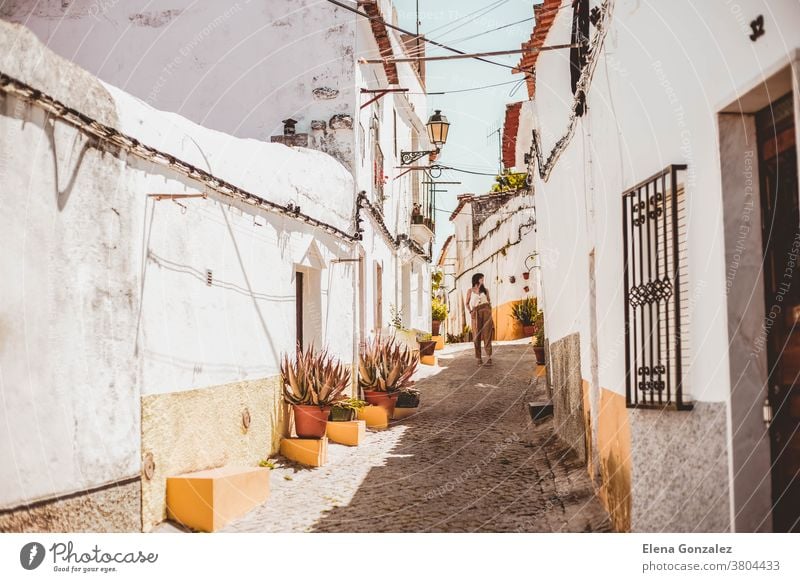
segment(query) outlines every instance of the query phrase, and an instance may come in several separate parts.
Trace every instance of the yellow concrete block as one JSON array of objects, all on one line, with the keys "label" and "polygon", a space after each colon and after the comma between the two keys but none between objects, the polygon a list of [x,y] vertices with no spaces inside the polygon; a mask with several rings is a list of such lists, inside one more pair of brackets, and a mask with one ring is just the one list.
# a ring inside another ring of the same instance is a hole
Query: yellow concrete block
[{"label": "yellow concrete block", "polygon": [[436,335],[431,337],[431,339],[436,342],[435,349],[436,350],[440,350],[444,349],[445,344],[444,339],[444,337],[440,335]]},{"label": "yellow concrete block", "polygon": [[335,422],[327,422],[326,436],[332,441],[341,444],[352,446],[357,446],[364,440],[366,433],[366,421],[362,420],[353,420],[355,421]]},{"label": "yellow concrete block", "polygon": [[546,366],[544,365],[537,365],[536,372],[536,377],[542,377],[546,376]]},{"label": "yellow concrete block", "polygon": [[418,406],[413,408],[395,408],[395,410],[392,418],[395,420],[399,420],[412,416],[418,412]]},{"label": "yellow concrete block", "polygon": [[381,407],[370,405],[363,408],[358,411],[358,418],[365,421],[367,427],[372,428],[387,428],[389,424],[389,418],[387,410]]},{"label": "yellow concrete block", "polygon": [[421,356],[420,359],[420,363],[424,365],[428,365],[433,366],[437,365],[437,357],[433,355],[429,355],[431,356]]},{"label": "yellow concrete block", "polygon": [[231,521],[244,515],[252,509],[264,503],[269,495],[270,468],[232,466],[167,477],[166,498],[168,517],[192,529],[207,532],[219,530]]},{"label": "yellow concrete block", "polygon": [[281,439],[280,454],[292,460],[305,465],[316,467],[322,466],[327,463],[328,449],[328,440],[326,436],[320,439],[299,438],[290,437]]}]

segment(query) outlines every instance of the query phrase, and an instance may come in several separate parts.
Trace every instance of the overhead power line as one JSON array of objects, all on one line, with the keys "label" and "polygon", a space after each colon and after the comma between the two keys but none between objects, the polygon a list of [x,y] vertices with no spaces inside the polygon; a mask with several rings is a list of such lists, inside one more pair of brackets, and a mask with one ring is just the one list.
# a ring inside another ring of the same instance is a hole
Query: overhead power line
[{"label": "overhead power line", "polygon": [[469,58],[476,58],[488,56],[497,56],[554,50],[579,47],[581,45],[575,44],[562,44],[556,45],[505,50],[501,51],[494,51],[475,53],[465,53],[461,52],[455,55],[430,56],[420,57],[408,57],[381,59],[363,59],[362,62],[373,64],[409,62],[428,61],[436,61]]},{"label": "overhead power line", "polygon": [[[465,51],[453,48],[438,42],[415,34],[407,30],[387,22],[383,18],[371,17],[366,13],[351,7],[337,0],[328,0],[326,1],[346,10],[361,16],[369,20],[378,20],[383,23],[386,27],[396,30],[404,34],[410,35],[418,38],[422,41],[460,55],[466,55]],[[517,68],[514,66],[508,65],[477,56],[473,56],[474,59],[508,69],[513,70]]]},{"label": "overhead power line", "polygon": [[[460,21],[473,16],[479,17],[478,13],[487,10],[492,10],[500,5],[508,2],[508,0],[497,0],[492,4],[479,8],[471,12],[432,29],[428,30],[425,34],[430,34],[441,30],[442,29],[447,28]],[[448,34],[453,30],[444,32],[441,34]]]}]

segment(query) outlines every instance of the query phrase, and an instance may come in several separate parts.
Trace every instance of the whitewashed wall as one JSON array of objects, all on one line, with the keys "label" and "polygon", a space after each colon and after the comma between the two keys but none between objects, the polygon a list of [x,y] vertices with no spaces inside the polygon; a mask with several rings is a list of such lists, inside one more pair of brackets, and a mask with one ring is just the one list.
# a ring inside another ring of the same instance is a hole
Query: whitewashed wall
[{"label": "whitewashed wall", "polygon": [[[334,259],[354,257],[352,245],[293,219],[269,214],[208,191],[209,198],[154,202],[149,193],[203,193],[202,185],[132,156],[99,149],[73,128],[58,120],[46,119],[43,109],[0,94],[0,236],[5,253],[0,254],[0,376],[4,402],[0,428],[10,438],[0,441],[0,508],[12,507],[41,498],[75,492],[140,474],[140,399],[142,395],[178,391],[276,375],[279,355],[294,348],[294,271],[297,265],[321,269],[320,340],[347,362],[354,358],[355,263],[334,263]],[[0,70],[118,129],[265,198],[281,203],[294,202],[305,212],[345,230],[350,228],[354,207],[352,176],[342,165],[324,153],[232,138],[152,109],[120,91],[104,85],[41,47],[26,30],[0,21]],[[206,285],[206,269],[213,270],[213,285]],[[31,55],[31,62],[15,58],[20,53]]]},{"label": "whitewashed wall", "polygon": [[70,0],[18,0],[0,5],[0,18],[25,23],[51,49],[103,79],[159,109],[176,112],[198,123],[233,135],[264,140],[282,132],[282,120],[291,117],[298,120],[297,132],[308,131],[312,120],[328,120],[335,114],[353,115],[356,96],[353,52],[356,15],[335,6],[313,0],[286,0],[218,2],[211,0],[171,0],[154,3],[148,0]]}]

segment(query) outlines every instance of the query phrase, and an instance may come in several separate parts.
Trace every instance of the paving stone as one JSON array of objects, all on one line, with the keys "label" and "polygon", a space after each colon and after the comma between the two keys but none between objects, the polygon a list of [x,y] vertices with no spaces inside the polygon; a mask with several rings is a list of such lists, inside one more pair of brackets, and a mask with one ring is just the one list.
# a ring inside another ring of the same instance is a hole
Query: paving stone
[{"label": "paving stone", "polygon": [[470,345],[450,346],[437,353],[440,367],[423,367],[418,378],[423,403],[418,414],[390,425],[385,431],[368,431],[365,442],[358,447],[329,444],[329,465],[311,470],[284,462],[272,471],[272,492],[268,503],[228,526],[224,531],[270,532],[308,531],[329,532],[486,532],[611,531],[609,518],[594,494],[586,470],[574,453],[553,437],[552,419],[533,425],[526,403],[546,397],[544,378],[533,381],[533,351],[527,343],[497,344],[492,368],[476,367]]}]

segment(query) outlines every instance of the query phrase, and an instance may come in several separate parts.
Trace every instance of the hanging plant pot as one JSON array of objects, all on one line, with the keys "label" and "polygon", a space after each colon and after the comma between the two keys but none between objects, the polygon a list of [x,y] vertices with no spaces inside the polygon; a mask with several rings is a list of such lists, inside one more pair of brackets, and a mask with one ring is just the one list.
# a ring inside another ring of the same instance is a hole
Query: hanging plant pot
[{"label": "hanging plant pot", "polygon": [[530,274],[529,272],[524,272],[523,275],[523,279],[528,281]]},{"label": "hanging plant pot", "polygon": [[323,407],[312,405],[293,405],[296,432],[299,438],[322,438],[325,434],[327,421],[332,407],[328,406]]},{"label": "hanging plant pot", "polygon": [[529,292],[529,285],[528,287],[527,285],[523,287],[524,292]]},{"label": "hanging plant pot", "polygon": [[512,284],[514,284],[516,281],[515,275],[514,277],[513,275],[509,277],[509,282]]},{"label": "hanging plant pot", "polygon": [[432,335],[436,336],[440,334],[441,321],[439,320],[432,320]]},{"label": "hanging plant pot", "polygon": [[387,411],[390,418],[394,411],[400,393],[399,392],[389,393],[390,392],[364,390],[364,398],[369,404],[383,408]]},{"label": "hanging plant pot", "polygon": [[534,334],[536,329],[534,325],[523,325],[523,329],[524,337],[532,337]]}]

